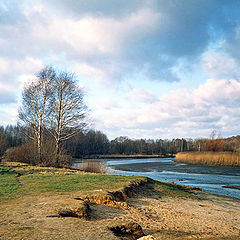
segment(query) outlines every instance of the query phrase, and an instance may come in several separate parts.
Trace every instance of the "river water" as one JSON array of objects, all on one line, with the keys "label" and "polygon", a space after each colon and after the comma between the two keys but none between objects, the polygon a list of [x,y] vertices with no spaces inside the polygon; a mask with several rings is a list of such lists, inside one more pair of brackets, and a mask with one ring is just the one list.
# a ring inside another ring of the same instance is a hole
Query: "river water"
[{"label": "river water", "polygon": [[201,188],[205,191],[216,194],[224,195],[240,199],[240,190],[227,188],[223,188],[223,186],[234,185],[240,185],[240,168],[224,167],[212,167],[206,166],[192,165],[174,162],[172,158],[152,158],[150,159],[120,159],[116,160],[110,159],[106,160],[108,167],[113,170],[114,174],[129,175],[137,175],[146,176],[158,180],[178,183],[184,185],[188,185]]}]

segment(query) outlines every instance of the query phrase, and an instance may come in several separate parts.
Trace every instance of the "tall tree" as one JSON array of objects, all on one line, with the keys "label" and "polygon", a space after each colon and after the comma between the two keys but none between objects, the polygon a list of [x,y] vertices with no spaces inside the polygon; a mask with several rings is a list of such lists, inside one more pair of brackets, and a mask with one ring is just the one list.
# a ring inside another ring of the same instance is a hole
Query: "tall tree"
[{"label": "tall tree", "polygon": [[41,160],[43,136],[43,132],[49,131],[55,142],[56,164],[58,166],[58,158],[60,151],[60,146],[62,142],[70,138],[85,128],[87,124],[85,120],[86,116],[87,108],[83,100],[83,93],[82,89],[78,87],[78,82],[73,74],[66,72],[58,72],[50,67],[46,67],[40,72],[39,72],[36,79],[28,84],[24,89],[22,96],[22,105],[19,111],[19,117],[20,121],[28,131],[28,136],[36,143],[39,160]]},{"label": "tall tree", "polygon": [[50,130],[55,140],[56,152],[56,165],[58,165],[58,156],[60,152],[60,146],[62,142],[72,137],[76,134],[81,131],[87,126],[86,117],[87,112],[87,108],[83,100],[84,95],[82,89],[78,85],[75,75],[67,72],[62,72],[57,74],[52,84],[51,105],[50,109],[51,113],[49,120],[50,126],[49,130]]},{"label": "tall tree", "polygon": [[21,123],[31,129],[31,134],[28,134],[28,137],[35,141],[36,143],[39,160],[41,160],[41,156],[42,136],[43,136],[42,132],[44,124],[46,119],[50,114],[49,107],[49,101],[51,94],[50,87],[51,83],[55,77],[55,71],[50,67],[46,67],[37,74],[35,81],[30,82],[24,89],[22,95],[22,105],[19,110],[19,118]]}]

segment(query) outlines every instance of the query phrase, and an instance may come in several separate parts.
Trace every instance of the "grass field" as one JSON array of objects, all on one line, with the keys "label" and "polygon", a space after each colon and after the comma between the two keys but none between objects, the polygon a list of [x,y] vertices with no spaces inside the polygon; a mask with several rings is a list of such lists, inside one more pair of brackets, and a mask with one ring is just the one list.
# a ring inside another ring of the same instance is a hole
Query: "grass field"
[{"label": "grass field", "polygon": [[197,164],[213,166],[225,166],[240,167],[240,154],[238,153],[224,152],[181,152],[176,154],[175,161],[180,162],[192,164]]},{"label": "grass field", "polygon": [[38,167],[35,167],[24,164],[18,163],[6,163],[0,166],[0,197],[14,197],[27,195],[50,194],[62,194],[72,192],[86,192],[99,189],[106,190],[111,190],[120,188],[127,185],[132,181],[136,181],[143,180],[145,177],[130,176],[126,176],[102,174],[98,174],[86,173],[74,170]]},{"label": "grass field", "polygon": [[[38,167],[20,163],[9,162],[0,165],[0,198],[6,198],[19,197],[27,195],[36,195],[43,194],[47,195],[56,194],[65,194],[73,192],[80,192],[85,193],[98,190],[114,190],[122,188],[128,185],[132,182],[136,182],[147,179],[146,177],[134,176],[127,176],[104,174],[87,173],[80,171],[68,169],[62,169],[47,167]],[[162,194],[166,194],[174,196],[181,196],[185,197],[192,196],[189,192],[189,188],[187,187],[176,184],[150,180],[153,186]]]}]

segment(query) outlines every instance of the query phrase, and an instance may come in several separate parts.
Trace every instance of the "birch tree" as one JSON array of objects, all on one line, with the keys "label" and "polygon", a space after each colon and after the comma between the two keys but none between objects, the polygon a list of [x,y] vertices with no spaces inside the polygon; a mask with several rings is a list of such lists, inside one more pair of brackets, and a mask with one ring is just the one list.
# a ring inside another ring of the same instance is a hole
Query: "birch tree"
[{"label": "birch tree", "polygon": [[50,111],[51,109],[50,124],[49,129],[53,136],[55,140],[56,152],[56,165],[58,165],[60,149],[61,143],[66,140],[72,137],[87,126],[86,117],[87,112],[87,108],[83,100],[84,95],[82,89],[78,85],[75,75],[67,72],[62,72],[58,73],[54,80],[52,85],[51,104]]},{"label": "birch tree", "polygon": [[72,137],[77,133],[85,128],[87,124],[86,119],[87,108],[83,100],[84,95],[82,89],[78,87],[78,82],[73,74],[66,72],[59,72],[50,67],[45,67],[37,76],[35,80],[29,83],[24,89],[22,95],[22,105],[19,111],[19,119],[21,124],[27,129],[28,137],[33,140],[36,145],[39,160],[42,161],[43,137],[44,131],[46,136],[50,134],[55,146],[56,165],[59,166],[60,147],[62,142]]},{"label": "birch tree", "polygon": [[19,118],[21,123],[31,129],[31,134],[28,134],[28,137],[36,143],[38,155],[39,160],[41,161],[42,140],[43,137],[42,130],[45,122],[50,113],[49,108],[49,101],[51,94],[50,87],[51,83],[55,77],[55,71],[50,67],[46,67],[40,72],[38,74],[36,79],[28,84],[24,89],[22,95],[22,105],[19,110]]}]

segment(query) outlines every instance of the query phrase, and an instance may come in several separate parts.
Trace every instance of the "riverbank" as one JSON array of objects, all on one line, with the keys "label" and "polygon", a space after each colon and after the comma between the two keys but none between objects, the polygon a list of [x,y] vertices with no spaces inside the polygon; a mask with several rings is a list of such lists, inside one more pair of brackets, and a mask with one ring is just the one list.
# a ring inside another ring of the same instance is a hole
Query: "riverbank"
[{"label": "riverbank", "polygon": [[175,159],[176,162],[180,162],[190,164],[197,164],[211,166],[225,166],[236,167],[240,167],[240,155],[239,153],[225,152],[181,152],[176,154]]},{"label": "riverbank", "polygon": [[[239,239],[240,229],[239,223],[240,219],[240,201],[236,199],[213,195],[175,184],[159,182],[144,177],[128,176],[130,177],[98,174],[88,174],[73,170],[35,167],[13,163],[5,165],[1,165],[0,180],[1,203],[0,208],[0,225],[1,239],[80,239],[84,240],[97,239],[107,239],[111,240],[124,239],[137,239],[133,236],[116,236],[109,228],[116,225],[122,225],[128,222],[136,222],[142,227],[144,234],[151,235],[153,239],[177,240],[184,239]],[[89,200],[89,204],[91,211],[88,219],[72,217],[61,217],[57,216],[59,208],[76,208],[83,201]],[[121,193],[126,193],[125,197],[121,198]],[[106,202],[96,201],[102,198]]]},{"label": "riverbank", "polygon": [[139,154],[128,155],[124,154],[110,154],[106,155],[91,155],[83,156],[83,159],[136,159],[153,158],[174,158],[175,156],[175,154],[153,154],[149,155]]}]

